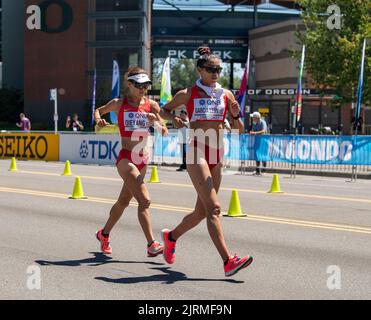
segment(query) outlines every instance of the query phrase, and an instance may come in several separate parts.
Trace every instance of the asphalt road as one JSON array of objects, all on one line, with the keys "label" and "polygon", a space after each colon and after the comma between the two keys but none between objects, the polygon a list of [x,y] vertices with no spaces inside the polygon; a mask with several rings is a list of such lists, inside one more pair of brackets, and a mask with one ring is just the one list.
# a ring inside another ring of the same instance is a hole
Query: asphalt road
[{"label": "asphalt road", "polygon": [[[10,160],[0,160],[0,299],[207,299],[231,300],[236,299],[371,299],[371,181],[363,180],[353,183],[344,179],[298,176],[295,180],[280,174],[281,194],[268,194],[273,175],[268,174],[262,177],[244,176],[226,172],[219,194],[223,210],[227,211],[232,189],[237,189],[243,211],[248,215],[244,218],[222,217],[224,234],[231,253],[250,254],[255,258],[253,264],[233,277],[225,278],[221,261],[210,239],[204,221],[178,241],[176,263],[170,266],[165,264],[162,257],[146,258],[146,243],[137,219],[135,202],[129,207],[111,235],[113,254],[108,256],[101,254],[94,232],[104,224],[109,211],[120,191],[122,184],[114,167],[100,166],[72,165],[72,171],[82,179],[86,200],[72,200],[68,198],[72,193],[74,177],[61,176],[64,163],[17,161],[18,172],[8,172]],[[148,184],[152,201],[152,220],[155,234],[160,238],[160,230],[165,227],[173,228],[194,205],[196,195],[186,172],[175,172],[175,168],[158,168],[161,184]],[[33,281],[40,271],[40,289]]]}]

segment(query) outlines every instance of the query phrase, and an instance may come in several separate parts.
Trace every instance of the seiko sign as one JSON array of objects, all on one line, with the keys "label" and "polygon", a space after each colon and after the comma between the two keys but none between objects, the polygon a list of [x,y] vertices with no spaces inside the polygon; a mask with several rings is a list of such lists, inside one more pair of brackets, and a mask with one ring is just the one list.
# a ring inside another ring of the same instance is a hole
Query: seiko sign
[{"label": "seiko sign", "polygon": [[[27,13],[26,27],[30,30],[40,30],[47,33],[59,33],[63,32],[67,30],[71,27],[73,20],[73,10],[69,4],[62,0],[47,0],[37,5],[32,5],[28,6],[26,11]],[[47,15],[48,9],[51,5],[55,5],[59,6],[62,14],[62,18],[60,26],[55,27],[50,27],[47,23]]]}]

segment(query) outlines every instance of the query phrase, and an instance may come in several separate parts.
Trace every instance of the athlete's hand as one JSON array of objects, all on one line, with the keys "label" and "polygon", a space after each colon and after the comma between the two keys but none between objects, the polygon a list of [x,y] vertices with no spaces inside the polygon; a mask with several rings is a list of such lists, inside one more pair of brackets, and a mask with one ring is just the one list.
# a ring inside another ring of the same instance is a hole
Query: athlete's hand
[{"label": "athlete's hand", "polygon": [[97,124],[99,127],[103,127],[109,125],[109,123],[104,119],[99,119],[99,122],[98,120]]},{"label": "athlete's hand", "polygon": [[180,128],[185,127],[186,125],[182,119],[180,117],[176,116],[173,119],[173,123],[175,127],[179,129]]},{"label": "athlete's hand", "polygon": [[147,113],[147,117],[149,121],[151,124],[152,125],[154,124],[156,120],[158,120],[155,114],[153,113]]},{"label": "athlete's hand", "polygon": [[163,136],[166,136],[168,134],[168,130],[165,124],[160,123],[159,121],[155,121],[154,123],[154,127],[157,131],[158,132]]},{"label": "athlete's hand", "polygon": [[167,136],[168,134],[168,129],[166,125],[164,124],[161,129],[162,131],[161,132],[162,136]]},{"label": "athlete's hand", "polygon": [[238,116],[240,112],[240,108],[239,103],[235,100],[233,101],[232,101],[230,106],[230,110],[229,110],[232,117],[236,117]]}]

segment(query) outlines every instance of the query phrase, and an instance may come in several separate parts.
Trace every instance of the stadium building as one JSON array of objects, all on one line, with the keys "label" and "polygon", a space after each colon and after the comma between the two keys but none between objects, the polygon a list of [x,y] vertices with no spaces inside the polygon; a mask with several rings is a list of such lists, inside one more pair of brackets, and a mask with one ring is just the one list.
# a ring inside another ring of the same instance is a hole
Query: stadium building
[{"label": "stadium building", "polygon": [[[245,67],[248,47],[251,47],[248,112],[260,111],[268,121],[273,133],[289,132],[291,112],[298,73],[298,62],[291,58],[289,50],[299,48],[294,35],[296,29],[303,29],[299,16],[300,12],[294,1],[179,0],[94,0],[79,1],[69,0],[4,0],[2,6],[4,18],[2,22],[3,36],[3,86],[24,89],[25,112],[32,120],[35,128],[44,129],[53,127],[54,104],[49,100],[49,89],[58,88],[59,129],[63,131],[66,116],[76,112],[89,128],[91,113],[94,69],[97,73],[97,105],[111,98],[112,61],[117,59],[122,74],[131,65],[141,65],[158,80],[159,70],[155,68],[168,56],[174,59],[195,59],[197,46],[206,43],[221,56],[228,78],[228,87],[235,90],[239,89],[241,75]],[[304,130],[320,125],[345,130],[351,114],[349,108],[342,112],[328,110],[315,91],[308,90],[304,96],[303,119]]]}]

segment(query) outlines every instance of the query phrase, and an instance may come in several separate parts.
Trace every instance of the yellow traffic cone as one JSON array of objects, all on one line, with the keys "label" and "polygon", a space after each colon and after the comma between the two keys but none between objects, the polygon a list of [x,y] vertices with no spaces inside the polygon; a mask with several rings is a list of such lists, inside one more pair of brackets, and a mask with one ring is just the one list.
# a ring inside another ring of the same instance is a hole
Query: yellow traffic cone
[{"label": "yellow traffic cone", "polygon": [[152,183],[160,183],[160,181],[158,177],[157,168],[156,166],[152,166],[152,170],[150,178],[151,179],[147,182]]},{"label": "yellow traffic cone", "polygon": [[64,173],[61,175],[67,176],[72,175],[70,164],[70,162],[68,159],[65,163]]},{"label": "yellow traffic cone", "polygon": [[75,180],[73,192],[72,197],[69,198],[72,199],[85,199],[88,198],[84,196],[84,194],[83,189],[80,177],[77,176]]},{"label": "yellow traffic cone", "polygon": [[234,217],[239,217],[248,216],[245,214],[243,214],[241,208],[239,199],[238,192],[237,190],[232,190],[232,194],[229,205],[228,213],[223,216]]},{"label": "yellow traffic cone", "polygon": [[282,193],[281,189],[280,188],[280,182],[279,184],[278,174],[274,174],[273,177],[273,178],[270,190],[269,189],[268,193]]},{"label": "yellow traffic cone", "polygon": [[14,172],[14,171],[18,171],[16,163],[16,161],[15,157],[12,157],[11,161],[11,165],[10,166],[9,171]]}]

